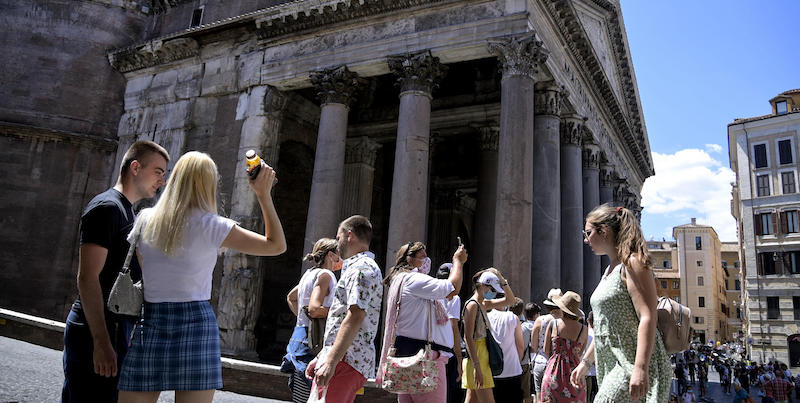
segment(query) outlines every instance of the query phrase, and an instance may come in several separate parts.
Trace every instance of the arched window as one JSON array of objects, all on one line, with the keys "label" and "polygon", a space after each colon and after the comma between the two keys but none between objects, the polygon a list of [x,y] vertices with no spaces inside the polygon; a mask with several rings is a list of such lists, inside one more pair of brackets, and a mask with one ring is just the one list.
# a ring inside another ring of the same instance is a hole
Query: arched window
[{"label": "arched window", "polygon": [[789,350],[789,356],[790,366],[794,367],[796,366],[800,366],[800,334],[794,334],[787,337],[787,342]]}]

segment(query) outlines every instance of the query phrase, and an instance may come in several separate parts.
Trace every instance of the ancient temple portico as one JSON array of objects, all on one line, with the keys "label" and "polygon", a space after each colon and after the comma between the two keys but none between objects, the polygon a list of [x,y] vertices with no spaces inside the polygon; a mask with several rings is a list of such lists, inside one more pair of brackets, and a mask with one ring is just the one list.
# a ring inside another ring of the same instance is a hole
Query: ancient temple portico
[{"label": "ancient temple portico", "polygon": [[[424,241],[435,266],[450,260],[459,236],[470,251],[469,274],[493,265],[504,273],[518,297],[539,303],[553,286],[587,296],[599,281],[602,262],[581,242],[584,214],[600,203],[610,202],[637,210],[642,183],[653,171],[647,135],[618,2],[606,0],[468,1],[379,1],[309,0],[278,4],[262,10],[226,10],[207,5],[220,19],[191,29],[162,32],[157,38],[110,51],[109,62],[126,78],[125,109],[119,124],[119,150],[142,136],[170,144],[174,156],[191,149],[209,152],[220,166],[222,211],[250,228],[260,229],[257,206],[246,183],[241,158],[244,149],[255,148],[279,171],[274,197],[287,234],[288,253],[275,258],[253,258],[227,252],[215,272],[215,300],[225,352],[240,355],[258,353],[263,359],[275,359],[295,324],[284,297],[302,274],[301,258],[319,237],[333,237],[339,220],[355,213],[369,216],[374,226],[372,248],[383,268],[392,267],[396,250],[410,241]],[[190,2],[177,1],[175,8],[161,10],[153,18],[164,20],[192,7]],[[462,295],[472,292],[470,282],[465,280]]]}]

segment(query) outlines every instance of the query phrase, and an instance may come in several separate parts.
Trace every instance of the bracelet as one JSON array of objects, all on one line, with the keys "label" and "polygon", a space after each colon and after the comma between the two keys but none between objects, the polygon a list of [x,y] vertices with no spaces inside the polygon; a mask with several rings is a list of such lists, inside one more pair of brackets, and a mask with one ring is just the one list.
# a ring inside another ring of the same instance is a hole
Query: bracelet
[{"label": "bracelet", "polygon": [[581,362],[585,363],[588,367],[589,366],[593,365],[585,356],[581,358]]}]

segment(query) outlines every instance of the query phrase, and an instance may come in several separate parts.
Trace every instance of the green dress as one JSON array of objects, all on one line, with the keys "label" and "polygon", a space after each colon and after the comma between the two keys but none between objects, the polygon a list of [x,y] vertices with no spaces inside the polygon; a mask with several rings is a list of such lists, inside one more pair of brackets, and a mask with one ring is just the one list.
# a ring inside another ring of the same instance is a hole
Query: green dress
[{"label": "green dress", "polygon": [[[632,402],[629,392],[630,377],[634,368],[639,320],[629,293],[621,280],[621,263],[607,276],[603,278],[592,295],[590,301],[594,316],[594,339],[597,377],[599,388],[594,403],[615,403]],[[648,403],[668,402],[669,397],[669,388],[671,381],[671,367],[668,355],[665,350],[660,332],[657,331],[649,367],[649,388],[644,400]]]}]

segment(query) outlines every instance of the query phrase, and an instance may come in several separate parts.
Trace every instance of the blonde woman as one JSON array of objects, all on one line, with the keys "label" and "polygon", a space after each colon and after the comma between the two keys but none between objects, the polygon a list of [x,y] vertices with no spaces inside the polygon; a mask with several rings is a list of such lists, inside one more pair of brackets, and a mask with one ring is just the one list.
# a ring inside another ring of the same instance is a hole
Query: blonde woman
[{"label": "blonde woman", "polygon": [[660,334],[657,330],[657,297],[651,262],[638,221],[633,212],[625,208],[601,205],[587,215],[584,233],[585,243],[589,244],[596,255],[608,255],[610,264],[590,299],[592,310],[594,314],[594,336],[578,366],[571,374],[571,383],[583,387],[589,367],[596,361],[597,378],[599,386],[595,402],[613,402],[618,403],[639,401],[643,399],[648,403],[664,402],[669,399],[669,388],[671,381],[671,366]]},{"label": "blonde woman", "polygon": [[135,225],[142,226],[141,236],[136,246],[143,273],[144,297],[143,315],[134,332],[129,353],[123,363],[119,385],[121,402],[156,402],[162,390],[176,390],[175,402],[212,402],[215,389],[222,388],[218,325],[210,303],[212,275],[220,247],[224,247],[254,255],[269,256],[284,253],[286,246],[285,237],[270,194],[275,178],[273,169],[262,162],[261,173],[249,183],[260,204],[265,226],[263,235],[241,228],[234,221],[217,215],[217,185],[219,177],[216,165],[207,154],[193,151],[185,154],[178,160],[161,197],[154,208],[142,211]]}]

